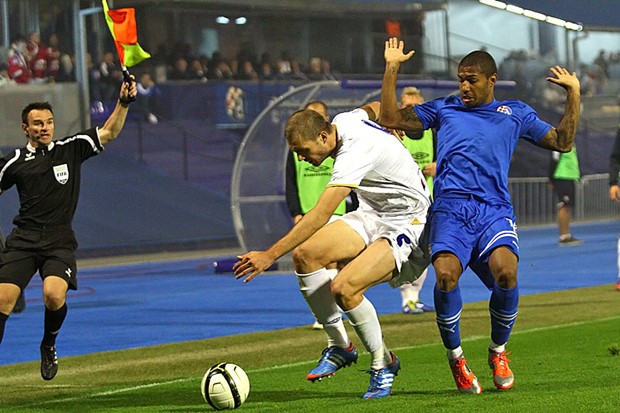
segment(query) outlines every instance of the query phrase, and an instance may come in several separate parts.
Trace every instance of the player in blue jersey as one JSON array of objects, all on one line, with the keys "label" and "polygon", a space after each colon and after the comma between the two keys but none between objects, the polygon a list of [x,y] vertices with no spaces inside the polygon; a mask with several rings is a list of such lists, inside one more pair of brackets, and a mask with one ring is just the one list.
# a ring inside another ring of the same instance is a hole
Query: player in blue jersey
[{"label": "player in blue jersey", "polygon": [[548,81],[564,88],[567,93],[564,114],[556,128],[541,120],[530,106],[518,100],[497,101],[493,95],[498,76],[494,59],[486,51],[474,51],[463,58],[458,67],[460,96],[448,96],[409,108],[399,109],[396,97],[396,81],[400,64],[410,59],[414,52],[404,53],[404,43],[392,37],[385,44],[386,69],[383,80],[379,122],[386,127],[420,131],[430,128],[437,129],[437,172],[434,184],[434,203],[432,207],[430,239],[432,259],[437,278],[434,293],[437,322],[458,390],[467,393],[481,393],[481,388],[477,379],[468,367],[461,346],[459,323],[462,306],[462,299],[458,282],[463,271],[469,266],[490,290],[491,341],[488,358],[496,388],[504,390],[512,387],[515,378],[508,364],[505,347],[517,316],[518,293],[517,270],[519,247],[514,214],[507,186],[510,160],[518,139],[523,138],[543,148],[563,152],[571,151],[578,126],[580,101],[580,85],[576,75],[559,66],[552,67]]}]

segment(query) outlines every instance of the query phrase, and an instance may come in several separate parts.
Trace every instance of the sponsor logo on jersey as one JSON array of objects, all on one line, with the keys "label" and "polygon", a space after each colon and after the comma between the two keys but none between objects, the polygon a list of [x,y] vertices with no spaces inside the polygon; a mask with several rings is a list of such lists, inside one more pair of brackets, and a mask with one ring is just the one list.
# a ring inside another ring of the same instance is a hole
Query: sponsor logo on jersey
[{"label": "sponsor logo on jersey", "polygon": [[69,172],[67,164],[63,164],[61,165],[57,165],[53,167],[54,174],[56,179],[59,183],[64,185],[67,182],[69,178]]},{"label": "sponsor logo on jersey", "polygon": [[34,159],[35,159],[35,155],[33,153],[29,152],[25,155],[24,161],[30,161]]},{"label": "sponsor logo on jersey", "polygon": [[505,105],[502,105],[497,108],[497,111],[503,113],[507,115],[512,115],[512,109],[509,107]]}]

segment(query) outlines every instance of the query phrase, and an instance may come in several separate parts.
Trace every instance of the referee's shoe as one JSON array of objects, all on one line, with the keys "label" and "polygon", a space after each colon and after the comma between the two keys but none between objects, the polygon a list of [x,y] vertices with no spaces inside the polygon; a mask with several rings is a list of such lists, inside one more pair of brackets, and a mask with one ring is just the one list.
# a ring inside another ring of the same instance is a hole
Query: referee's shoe
[{"label": "referee's shoe", "polygon": [[44,380],[52,380],[57,373],[58,369],[58,364],[56,351],[55,346],[47,346],[42,343],[40,347],[41,355],[41,375]]}]

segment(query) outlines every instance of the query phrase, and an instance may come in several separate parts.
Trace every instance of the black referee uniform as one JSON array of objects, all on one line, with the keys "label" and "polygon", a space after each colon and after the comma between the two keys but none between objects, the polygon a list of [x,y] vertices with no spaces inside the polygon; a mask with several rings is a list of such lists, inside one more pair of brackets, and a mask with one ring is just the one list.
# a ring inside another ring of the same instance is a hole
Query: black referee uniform
[{"label": "black referee uniform", "polygon": [[6,240],[6,248],[0,255],[0,283],[12,283],[24,290],[37,270],[42,278],[53,275],[63,278],[68,284],[70,289],[77,289],[76,241],[72,228],[72,222],[79,198],[81,170],[82,162],[103,150],[96,129],[90,129],[62,139],[54,141],[44,148],[34,148],[29,144],[23,148],[17,149],[0,159],[0,193],[15,185],[19,194],[20,204],[19,214],[13,220],[15,227]]}]

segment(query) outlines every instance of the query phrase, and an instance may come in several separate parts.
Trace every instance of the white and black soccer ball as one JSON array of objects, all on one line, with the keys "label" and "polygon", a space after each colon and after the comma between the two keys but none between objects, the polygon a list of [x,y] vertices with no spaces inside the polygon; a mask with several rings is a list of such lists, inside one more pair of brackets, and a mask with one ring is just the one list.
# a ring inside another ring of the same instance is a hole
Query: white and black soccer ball
[{"label": "white and black soccer ball", "polygon": [[239,407],[244,403],[248,396],[250,391],[250,383],[247,375],[243,369],[234,363],[222,362],[213,366],[206,371],[201,382],[201,392],[206,402],[216,410],[235,409]]}]

